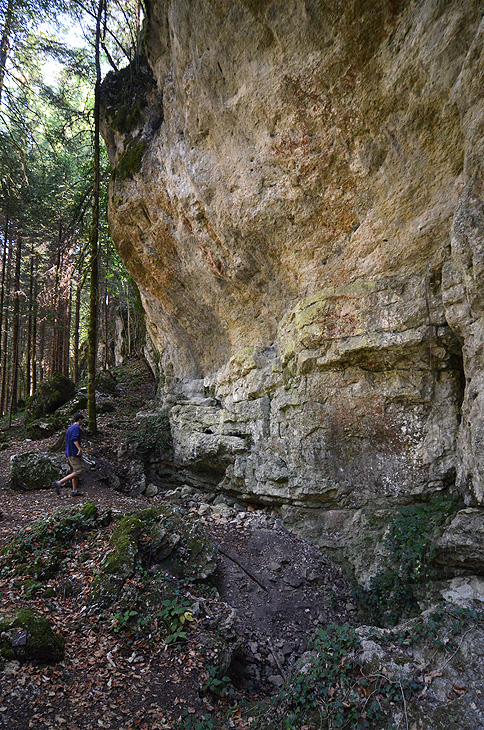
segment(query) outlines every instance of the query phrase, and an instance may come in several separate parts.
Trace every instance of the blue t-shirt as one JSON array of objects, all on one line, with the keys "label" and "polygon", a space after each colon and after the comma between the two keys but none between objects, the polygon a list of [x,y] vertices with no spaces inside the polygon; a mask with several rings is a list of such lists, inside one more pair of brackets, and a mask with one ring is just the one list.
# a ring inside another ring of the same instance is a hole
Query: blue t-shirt
[{"label": "blue t-shirt", "polygon": [[77,423],[73,423],[68,429],[66,433],[65,446],[65,450],[66,456],[78,456],[78,450],[74,442],[77,441],[80,445],[81,441],[80,431],[80,427]]}]

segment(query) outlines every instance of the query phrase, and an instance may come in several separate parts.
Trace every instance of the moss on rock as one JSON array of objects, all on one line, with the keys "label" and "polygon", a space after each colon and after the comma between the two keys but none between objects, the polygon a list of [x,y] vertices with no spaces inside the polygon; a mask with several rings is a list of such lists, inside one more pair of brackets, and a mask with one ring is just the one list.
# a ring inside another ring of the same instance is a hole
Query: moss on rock
[{"label": "moss on rock", "polygon": [[147,141],[144,139],[136,138],[128,142],[123,153],[120,155],[116,169],[122,180],[128,179],[140,171],[144,154],[147,146]]},{"label": "moss on rock", "polygon": [[118,598],[125,583],[135,572],[137,567],[163,563],[168,572],[189,581],[203,580],[214,572],[216,565],[215,550],[208,537],[196,523],[189,522],[181,509],[167,507],[152,508],[129,514],[121,519],[114,530],[110,543],[111,549],[102,562],[100,573],[93,582],[90,603],[97,608],[109,606]]},{"label": "moss on rock", "polygon": [[58,662],[64,657],[64,642],[62,638],[54,634],[49,621],[36,611],[31,609],[23,609],[11,615],[0,615],[0,655],[6,659],[32,659],[44,663]]},{"label": "moss on rock", "polygon": [[111,72],[106,77],[102,86],[102,98],[110,126],[115,130],[124,134],[128,133],[134,128],[142,123],[148,96],[151,90],[155,88],[155,81],[150,67],[143,56],[138,56],[133,63],[115,73]]},{"label": "moss on rock", "polygon": [[37,388],[35,394],[28,399],[25,415],[25,419],[27,423],[39,419],[44,415],[52,413],[57,409],[62,406],[74,396],[75,390],[75,385],[72,380],[59,373],[54,373],[49,379],[41,382]]},{"label": "moss on rock", "polygon": [[112,548],[101,563],[101,572],[93,582],[91,598],[91,602],[97,606],[108,606],[117,596],[124,583],[134,572],[139,551],[138,542],[142,528],[142,523],[139,517],[131,514],[122,518],[114,529],[110,543]]},{"label": "moss on rock", "polygon": [[35,451],[14,455],[10,459],[9,471],[11,483],[13,488],[29,491],[48,488],[52,487],[52,482],[60,477],[65,467],[65,458],[61,456]]},{"label": "moss on rock", "polygon": [[33,440],[37,440],[49,437],[61,429],[66,428],[69,419],[56,416],[55,417],[40,419],[29,423],[25,428],[25,436]]}]

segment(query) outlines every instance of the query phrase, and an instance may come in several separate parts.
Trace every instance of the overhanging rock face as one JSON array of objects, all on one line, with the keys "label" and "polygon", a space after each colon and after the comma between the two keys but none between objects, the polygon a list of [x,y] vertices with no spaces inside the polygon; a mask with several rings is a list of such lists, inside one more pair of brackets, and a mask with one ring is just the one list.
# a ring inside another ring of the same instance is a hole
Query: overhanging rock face
[{"label": "overhanging rock face", "polygon": [[483,3],[429,0],[373,3],[270,0],[149,0],[144,59],[104,83],[104,134],[114,171],[110,194],[111,230],[119,251],[141,289],[154,353],[172,423],[175,454],[186,482],[223,489],[248,499],[281,505],[295,525],[298,509],[312,508],[313,524],[351,525],[362,510],[385,510],[456,485],[470,505],[484,501],[484,221],[482,169],[484,130]]}]

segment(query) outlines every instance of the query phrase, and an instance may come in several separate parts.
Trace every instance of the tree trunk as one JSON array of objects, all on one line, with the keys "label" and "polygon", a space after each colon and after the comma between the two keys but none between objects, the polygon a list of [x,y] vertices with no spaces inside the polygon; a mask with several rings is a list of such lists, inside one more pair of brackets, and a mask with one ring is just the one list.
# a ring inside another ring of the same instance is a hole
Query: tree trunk
[{"label": "tree trunk", "polygon": [[79,272],[79,280],[77,284],[76,291],[74,322],[74,353],[73,376],[74,383],[77,383],[79,379],[79,337],[80,315],[82,284],[81,274]]},{"label": "tree trunk", "polygon": [[41,319],[39,342],[39,382],[43,380],[45,375],[44,364],[44,358],[46,346],[45,340],[46,338],[45,330],[46,332],[45,318]]},{"label": "tree trunk", "polygon": [[10,225],[8,210],[5,217],[4,240],[3,244],[2,261],[1,286],[0,291],[0,363],[2,350],[1,345],[3,320],[5,296],[5,281],[7,265],[8,236],[9,232],[9,223]]},{"label": "tree trunk", "polygon": [[25,361],[26,365],[25,382],[25,392],[27,397],[31,395],[31,372],[32,350],[33,326],[33,308],[34,268],[34,257],[31,253],[30,260],[29,291],[28,300],[28,310],[27,339],[26,356]]},{"label": "tree trunk", "polygon": [[32,339],[31,366],[31,394],[35,393],[37,384],[37,333],[38,313],[37,296],[38,292],[37,277],[37,270],[38,260],[35,256],[34,273],[33,300],[33,316]]},{"label": "tree trunk", "polygon": [[55,269],[55,277],[52,307],[52,331],[51,354],[51,367],[50,372],[61,372],[62,367],[59,361],[59,342],[61,338],[61,326],[60,321],[62,317],[60,310],[60,281],[61,259],[62,231],[62,222],[59,226],[58,242]]},{"label": "tree trunk", "polygon": [[9,313],[10,293],[11,272],[12,264],[12,246],[9,244],[7,255],[7,271],[5,279],[4,323],[2,337],[2,384],[0,390],[0,414],[3,416],[5,412],[5,405],[7,401],[7,385],[8,381],[7,374],[7,366],[8,360],[7,356],[8,336]]},{"label": "tree trunk", "polygon": [[64,326],[63,349],[63,374],[69,378],[70,345],[71,316],[72,306],[72,291],[71,280],[69,276],[69,280],[67,285],[66,304],[66,313]]},{"label": "tree trunk", "polygon": [[93,433],[97,432],[95,393],[97,342],[98,281],[99,215],[100,193],[100,94],[101,74],[100,55],[101,25],[103,12],[105,8],[105,0],[99,0],[97,11],[95,39],[95,55],[96,75],[94,109],[94,160],[93,203],[92,222],[90,238],[90,296],[88,342],[89,349],[88,366],[88,420],[89,430]]},{"label": "tree trunk", "polygon": [[12,351],[12,362],[11,393],[9,419],[9,428],[11,424],[13,413],[17,411],[18,389],[19,355],[20,308],[20,277],[22,241],[20,236],[17,237],[16,257],[14,287],[13,312]]},{"label": "tree trunk", "polygon": [[8,55],[12,19],[13,15],[13,10],[14,0],[8,0],[7,10],[6,11],[4,25],[2,31],[2,35],[0,43],[0,105],[2,96],[6,66]]}]

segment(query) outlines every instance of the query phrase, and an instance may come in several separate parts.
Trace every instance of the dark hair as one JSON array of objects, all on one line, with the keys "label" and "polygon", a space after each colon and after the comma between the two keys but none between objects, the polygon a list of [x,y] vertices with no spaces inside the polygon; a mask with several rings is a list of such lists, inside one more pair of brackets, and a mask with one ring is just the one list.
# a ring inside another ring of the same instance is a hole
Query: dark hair
[{"label": "dark hair", "polygon": [[75,414],[74,413],[73,420],[74,423],[82,419],[83,420],[85,420],[85,418],[83,414],[79,412]]}]

